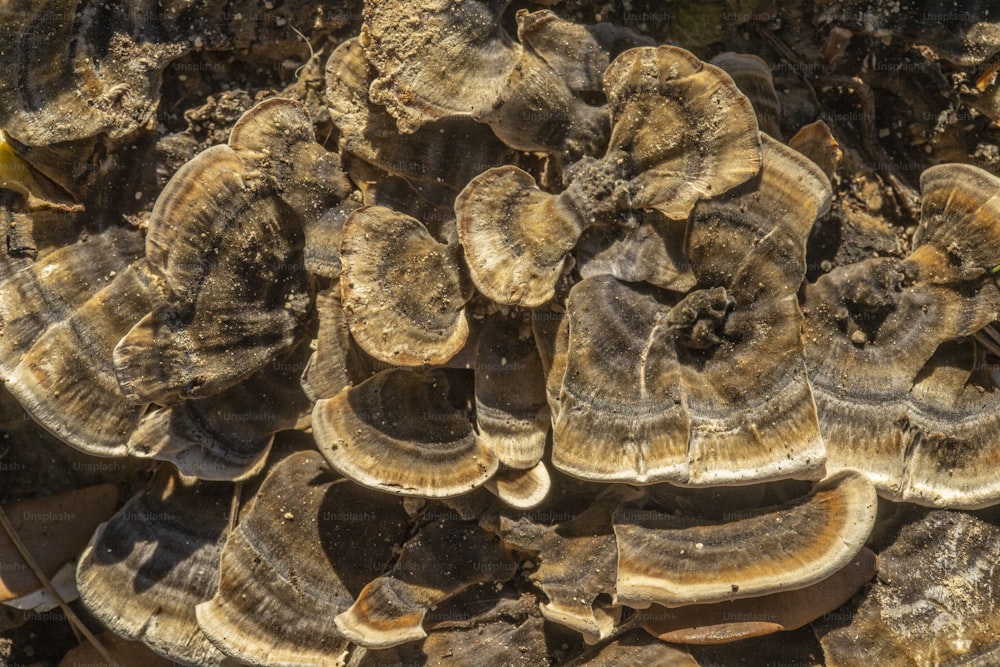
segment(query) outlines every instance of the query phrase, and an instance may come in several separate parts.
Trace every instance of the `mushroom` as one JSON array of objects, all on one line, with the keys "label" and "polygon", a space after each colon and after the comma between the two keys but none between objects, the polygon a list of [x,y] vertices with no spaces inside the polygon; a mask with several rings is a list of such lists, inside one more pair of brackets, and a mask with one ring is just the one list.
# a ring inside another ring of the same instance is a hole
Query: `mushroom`
[{"label": "mushroom", "polygon": [[[213,146],[175,173],[153,207],[146,244],[149,265],[168,284],[169,296],[134,326],[115,348],[115,366],[122,389],[131,402],[170,404],[182,399],[212,395],[245,379],[294,343],[302,333],[312,303],[302,260],[303,228],[314,211],[288,209],[320,186],[307,180],[282,178],[291,167],[286,161],[316,153],[310,121],[300,108],[288,100],[274,99],[262,102],[246,113],[232,130],[229,146]],[[332,201],[345,192],[343,182],[327,179],[325,197]],[[329,173],[334,167],[321,165],[320,173]],[[304,162],[316,167],[319,158]]]},{"label": "mushroom", "polygon": [[860,473],[844,471],[819,482],[808,495],[774,507],[747,511],[744,518],[719,522],[624,506],[615,512],[613,521],[618,550],[616,603],[644,609],[652,603],[670,607],[738,599],[803,588],[822,581],[850,563],[858,555],[874,525],[877,499],[873,485]]},{"label": "mushroom", "polygon": [[438,498],[460,495],[480,486],[496,472],[499,462],[495,454],[474,432],[460,392],[461,372],[438,370],[419,372],[404,370],[384,370],[357,386],[345,389],[332,399],[316,401],[312,416],[314,435],[319,450],[335,469],[360,484],[394,494]]},{"label": "mushroom", "polygon": [[1000,586],[994,557],[1000,544],[1000,532],[996,525],[968,513],[937,510],[906,524],[888,547],[879,553],[879,576],[856,606],[850,605],[817,621],[814,627],[822,645],[827,665],[838,667],[866,662],[883,665],[966,664],[977,662],[988,664],[997,656],[1000,621],[996,598],[986,593]]},{"label": "mushroom", "polygon": [[559,196],[542,191],[528,173],[512,166],[491,169],[472,180],[455,201],[458,230],[474,284],[486,296],[497,303],[535,307],[552,300],[559,277],[570,267],[570,252],[587,229],[596,225],[612,225],[618,213],[628,209],[654,209],[673,220],[685,220],[698,200],[722,194],[750,178],[760,170],[760,138],[750,104],[721,69],[703,63],[681,48],[635,48],[621,54],[608,68],[603,79],[614,123],[607,151],[601,159],[586,157],[572,164],[564,173],[568,186]]},{"label": "mushroom", "polygon": [[778,141],[783,141],[780,125],[781,109],[771,72],[771,68],[761,57],[751,54],[728,52],[719,53],[710,62],[728,73],[740,91],[749,99],[755,112],[759,129]]},{"label": "mushroom", "polygon": [[438,243],[418,220],[383,207],[364,207],[352,213],[345,224],[341,251],[343,307],[349,329],[360,347],[381,362],[411,366],[444,364],[465,345],[470,330],[464,309],[467,297],[455,248]]},{"label": "mushroom", "polygon": [[[496,135],[514,149],[529,151],[566,151],[578,155],[594,148],[606,137],[607,113],[603,107],[588,105],[583,96],[607,65],[610,55],[585,28],[565,22],[549,12],[518,12],[515,18],[522,43],[515,43],[501,26],[501,16],[507,3],[470,0],[454,7],[428,1],[405,9],[377,2],[366,2],[361,42],[377,75],[370,85],[370,101],[385,106],[403,133],[411,133],[433,120],[464,115],[488,124]],[[400,30],[400,25],[410,25],[412,29]]]},{"label": "mushroom", "polygon": [[116,634],[130,640],[140,640],[156,652],[173,660],[200,665],[223,665],[226,657],[213,646],[197,627],[194,606],[214,595],[219,578],[219,560],[224,540],[233,485],[225,483],[183,481],[176,473],[162,469],[146,490],[139,493],[95,533],[79,560],[76,579],[81,599],[91,613]]},{"label": "mushroom", "polygon": [[795,630],[835,610],[847,601],[875,576],[878,558],[870,549],[862,548],[853,560],[835,573],[819,582],[804,588],[761,596],[711,604],[689,605],[672,609],[655,605],[638,613],[637,617],[646,631],[664,641],[687,644],[714,644],[731,642],[781,631]]},{"label": "mushroom", "polygon": [[302,372],[301,381],[303,389],[310,400],[315,401],[326,398],[332,398],[357,378],[357,371],[352,370],[359,362],[355,359],[357,355],[353,348],[342,305],[340,285],[336,283],[331,288],[319,292],[316,297],[316,309],[319,321],[315,344],[315,349]]},{"label": "mushroom", "polygon": [[541,504],[545,499],[551,488],[552,483],[547,467],[543,461],[539,461],[534,467],[525,470],[514,468],[500,471],[485,483],[485,488],[511,507],[518,509],[531,509]]},{"label": "mushroom", "polygon": [[212,599],[196,606],[198,625],[214,644],[232,658],[251,665],[343,665],[349,645],[330,620],[348,608],[367,580],[378,575],[392,556],[392,546],[402,539],[407,517],[398,499],[358,487],[336,477],[318,452],[306,451],[289,455],[273,467],[257,493],[253,504],[222,548],[220,586]]},{"label": "mushroom", "polygon": [[512,468],[526,470],[535,467],[541,460],[549,428],[550,418],[545,393],[545,379],[539,354],[527,328],[519,320],[493,315],[486,320],[478,339],[475,361],[475,385],[476,425],[480,436],[495,453],[501,463]]},{"label": "mushroom", "polygon": [[112,352],[116,343],[135,323],[136,314],[147,310],[163,296],[162,287],[143,259],[123,270],[67,318],[54,323],[37,338],[18,364],[5,379],[7,388],[18,400],[35,421],[61,440],[82,451],[101,456],[125,455],[128,438],[137,426],[144,407],[127,401],[120,390],[112,362]]},{"label": "mushroom", "polygon": [[[424,527],[403,547],[398,560],[389,573],[372,581],[360,593],[352,606],[335,617],[334,624],[344,637],[366,648],[384,648],[424,638],[427,634],[422,625],[427,612],[464,588],[480,582],[503,582],[513,577],[516,569],[505,548],[497,539],[477,526],[455,521],[438,521]],[[462,544],[462,549],[456,549],[455,544]]]},{"label": "mushroom", "polygon": [[[927,364],[943,344],[974,334],[1000,316],[1000,292],[990,272],[1000,249],[997,243],[1000,212],[990,198],[1000,180],[971,166],[942,165],[926,172],[922,219],[914,239],[914,248],[905,259],[875,258],[834,269],[805,287],[805,355],[831,470],[855,468],[870,476],[882,496],[922,503],[976,507],[994,503],[999,499],[989,487],[975,489],[967,476],[952,476],[950,481],[936,473],[946,460],[957,462],[950,450],[961,436],[980,445],[984,460],[989,460],[992,437],[983,438],[982,422],[969,412],[980,398],[959,395],[966,376]],[[910,472],[910,456],[918,456]]]},{"label": "mushroom", "polygon": [[276,432],[305,426],[312,406],[300,385],[300,370],[304,365],[309,343],[302,342],[288,355],[276,359],[243,382],[204,399],[188,401],[146,412],[128,442],[128,454],[140,458],[153,458],[172,462],[182,474],[206,480],[231,481],[244,480],[258,473],[264,465]]}]

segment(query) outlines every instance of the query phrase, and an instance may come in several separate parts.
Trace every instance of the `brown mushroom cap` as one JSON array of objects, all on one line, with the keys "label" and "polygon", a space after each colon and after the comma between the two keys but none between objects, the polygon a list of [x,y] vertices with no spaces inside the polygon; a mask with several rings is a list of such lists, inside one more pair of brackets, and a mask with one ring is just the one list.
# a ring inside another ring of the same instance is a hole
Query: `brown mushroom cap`
[{"label": "brown mushroom cap", "polygon": [[543,461],[539,461],[536,465],[529,469],[511,469],[500,471],[485,483],[485,488],[499,498],[510,507],[517,509],[531,509],[541,504],[545,499],[551,488],[552,483],[547,467]]},{"label": "brown mushroom cap", "polygon": [[303,342],[288,355],[276,359],[243,382],[204,399],[183,402],[147,412],[128,442],[129,455],[143,458],[153,458],[172,462],[182,474],[207,480],[234,481],[246,479],[260,471],[266,461],[275,432],[304,426],[312,406],[301,387],[300,370],[304,365],[309,343]]},{"label": "brown mushroom cap", "polygon": [[499,462],[495,454],[476,436],[451,380],[459,378],[441,370],[422,372],[403,370],[385,370],[358,385],[344,390],[334,398],[317,401],[313,413],[314,437],[321,452],[335,469],[360,484],[394,494],[439,498],[460,495],[480,486],[496,472]]},{"label": "brown mushroom cap", "polygon": [[550,424],[549,408],[546,401],[544,372],[540,358],[529,328],[519,320],[495,315],[486,320],[479,335],[475,363],[476,424],[480,436],[496,454],[501,462],[510,467],[525,470],[533,467],[541,460]]},{"label": "brown mushroom cap", "polygon": [[347,386],[351,385],[355,375],[352,369],[356,362],[348,328],[342,306],[340,285],[336,282],[332,287],[317,294],[316,299],[316,309],[319,321],[315,344],[315,349],[301,375],[301,384],[307,396],[313,401],[323,398],[332,398]]},{"label": "brown mushroom cap", "polygon": [[723,52],[712,58],[711,63],[725,71],[733,80],[738,89],[747,96],[755,112],[759,130],[779,141],[784,141],[780,129],[781,109],[771,72],[771,66],[757,55],[731,52]]},{"label": "brown mushroom cap", "polygon": [[823,120],[818,120],[802,127],[788,142],[789,146],[806,156],[821,168],[828,178],[832,179],[843,158],[843,153],[829,127]]},{"label": "brown mushroom cap", "polygon": [[149,489],[138,494],[94,534],[90,544],[81,556],[77,570],[77,583],[81,599],[91,613],[117,634],[128,639],[140,640],[161,655],[189,664],[222,665],[226,657],[214,647],[196,626],[195,606],[213,595],[219,579],[219,562],[233,488],[231,484],[205,482],[185,483],[175,474],[164,469],[153,481]]},{"label": "brown mushroom cap", "polygon": [[455,201],[459,239],[464,249],[472,280],[481,293],[497,303],[534,308],[554,298],[556,283],[568,266],[569,256],[586,224],[568,195],[551,195],[539,189],[531,175],[513,165],[488,170],[472,180]]},{"label": "brown mushroom cap", "polygon": [[611,108],[612,126],[608,155],[623,151],[630,156],[634,176],[628,185],[631,207],[639,209],[653,208],[673,219],[685,219],[698,200],[716,196],[746,181],[760,171],[760,142],[756,118],[751,104],[724,71],[713,65],[704,63],[683,49],[671,46],[631,48],[616,58],[605,72],[605,91]]},{"label": "brown mushroom cap", "polygon": [[938,510],[904,526],[891,545],[879,553],[879,575],[856,609],[849,607],[813,624],[829,667],[844,667],[862,664],[897,665],[924,665],[991,664],[996,662],[1000,621],[997,598],[987,592],[1000,588],[1000,574],[996,567],[996,554],[1000,544],[1000,532],[996,525],[968,513]]},{"label": "brown mushroom cap", "polygon": [[[334,619],[334,623],[343,636],[356,643],[369,648],[384,648],[424,638],[427,634],[421,625],[428,611],[456,593],[473,584],[487,581],[500,582],[510,580],[517,570],[505,547],[494,537],[477,526],[455,521],[440,521],[424,526],[413,539],[405,544],[391,572],[374,580],[361,591],[353,605]],[[462,549],[456,549],[455,544],[462,544]]]},{"label": "brown mushroom cap", "polygon": [[383,207],[364,207],[351,214],[344,226],[341,254],[343,269],[341,281],[344,310],[352,336],[366,352],[386,363],[412,366],[445,363],[465,345],[469,330],[464,308],[466,300],[460,268],[452,249],[436,241],[418,220]]},{"label": "brown mushroom cap", "polygon": [[228,539],[222,552],[220,586],[212,599],[197,606],[198,626],[222,651],[243,663],[262,666],[343,665],[348,645],[330,620],[349,607],[365,582],[382,572],[373,570],[372,563],[385,563],[391,558],[393,545],[402,539],[407,517],[398,499],[358,487],[336,477],[317,451],[305,451],[288,456],[273,468],[256,495],[252,506]]},{"label": "brown mushroom cap", "polygon": [[98,455],[125,455],[126,442],[138,423],[143,407],[127,401],[121,393],[112,363],[112,351],[119,339],[135,322],[136,314],[147,310],[162,297],[161,287],[155,277],[150,274],[145,261],[139,261],[118,274],[111,283],[95,294],[69,317],[50,326],[36,341],[6,379],[7,389],[18,399],[35,421],[65,442],[86,452]]},{"label": "brown mushroom cap", "polygon": [[622,507],[613,516],[618,549],[616,596],[619,603],[642,608],[654,603],[669,607],[750,597],[803,588],[827,578],[854,560],[874,526],[877,500],[873,485],[859,473],[845,470],[817,484],[809,495],[772,508],[748,511],[746,518],[718,523],[651,510]]}]

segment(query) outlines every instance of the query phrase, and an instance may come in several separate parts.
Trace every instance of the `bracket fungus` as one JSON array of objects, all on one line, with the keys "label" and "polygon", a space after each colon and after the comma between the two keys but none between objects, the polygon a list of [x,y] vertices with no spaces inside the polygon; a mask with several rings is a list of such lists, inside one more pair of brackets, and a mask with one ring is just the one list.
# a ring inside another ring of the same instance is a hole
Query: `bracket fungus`
[{"label": "bracket fungus", "polygon": [[[805,354],[831,470],[849,467],[864,471],[885,497],[928,505],[979,507],[997,503],[997,485],[976,483],[975,460],[986,462],[995,457],[997,442],[984,418],[974,416],[977,399],[963,392],[971,363],[948,371],[946,358],[930,363],[941,346],[974,334],[1000,316],[1000,292],[990,272],[1000,254],[1000,210],[992,194],[1000,187],[1000,179],[967,165],[944,165],[927,170],[922,178],[923,213],[911,253],[905,259],[877,258],[836,268],[805,287]],[[974,459],[963,459],[962,450]]]},{"label": "bracket fungus", "polygon": [[474,283],[483,294],[498,303],[528,307],[540,306],[553,298],[557,280],[570,265],[571,252],[586,229],[596,225],[613,225],[616,214],[631,209],[653,209],[672,219],[685,220],[698,200],[719,195],[751,178],[760,168],[760,141],[751,104],[721,69],[703,63],[683,49],[665,46],[630,49],[614,60],[603,75],[612,119],[612,131],[605,155],[598,159],[586,156],[566,169],[567,188],[558,196],[539,189],[531,175],[514,166],[491,169],[472,180],[455,201],[459,235]]},{"label": "bracket fungus", "polygon": [[455,248],[437,242],[418,220],[383,207],[364,207],[352,213],[344,225],[341,258],[343,265],[341,280],[343,307],[348,327],[355,341],[369,354],[383,362],[408,366],[444,364],[464,346],[470,331],[464,308],[467,296]]},{"label": "bracket fungus", "polygon": [[316,401],[312,421],[317,446],[335,469],[360,484],[391,493],[436,498],[461,495],[485,483],[498,469],[499,461],[496,455],[474,431],[464,405],[461,378],[444,370],[417,372],[400,369],[382,371],[357,386],[348,388],[332,398]]}]

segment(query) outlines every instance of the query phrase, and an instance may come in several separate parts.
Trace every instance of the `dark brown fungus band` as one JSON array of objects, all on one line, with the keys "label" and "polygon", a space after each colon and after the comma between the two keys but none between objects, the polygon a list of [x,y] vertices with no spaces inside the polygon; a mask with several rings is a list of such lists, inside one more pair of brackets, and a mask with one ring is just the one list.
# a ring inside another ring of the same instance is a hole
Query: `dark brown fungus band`
[{"label": "dark brown fungus band", "polygon": [[438,498],[461,495],[485,483],[497,470],[499,462],[495,454],[474,432],[466,406],[471,399],[462,395],[460,371],[412,371],[400,369],[382,371],[359,385],[345,389],[333,398],[316,401],[312,417],[313,432],[319,450],[336,470],[362,485],[394,494]]},{"label": "dark brown fungus band", "polygon": [[393,547],[403,540],[407,517],[398,498],[361,488],[335,475],[316,451],[294,453],[273,467],[256,496],[253,505],[227,540],[222,552],[220,586],[212,599],[196,606],[199,628],[225,653],[244,664],[264,666],[343,665],[350,645],[330,621],[338,614],[349,608],[364,584],[389,566],[373,567],[391,561]]},{"label": "dark brown fungus band", "polygon": [[79,561],[76,578],[81,600],[96,617],[115,633],[128,639],[141,641],[161,655],[182,663],[208,666],[232,664],[199,630],[195,616],[195,606],[213,596],[219,582],[219,564],[233,489],[231,484],[183,480],[175,473],[163,468],[148,489],[137,494],[109,521],[98,529]]},{"label": "dark brown fungus band", "polygon": [[437,242],[420,221],[387,208],[375,206],[362,208],[351,214],[344,226],[341,258],[343,265],[341,284],[346,322],[354,339],[368,354],[385,363],[409,366],[444,364],[464,346],[469,333],[469,327],[464,308],[467,296],[456,249]]},{"label": "dark brown fungus band", "polygon": [[[480,582],[503,582],[513,578],[517,568],[506,548],[497,538],[475,525],[452,520],[442,520],[426,526],[403,546],[398,559],[390,572],[375,579],[362,590],[351,607],[335,617],[334,623],[341,634],[355,643],[370,648],[385,648],[427,637],[423,622],[429,611],[465,588]],[[455,544],[461,544],[463,549],[456,549]]]},{"label": "dark brown fungus band", "polygon": [[875,523],[877,498],[873,485],[860,473],[845,471],[818,482],[810,494],[775,507],[747,511],[744,518],[719,523],[660,511],[624,506],[615,511],[614,526],[618,550],[616,602],[645,609],[652,603],[670,607],[745,598],[804,588],[829,577],[852,561],[865,543]]}]

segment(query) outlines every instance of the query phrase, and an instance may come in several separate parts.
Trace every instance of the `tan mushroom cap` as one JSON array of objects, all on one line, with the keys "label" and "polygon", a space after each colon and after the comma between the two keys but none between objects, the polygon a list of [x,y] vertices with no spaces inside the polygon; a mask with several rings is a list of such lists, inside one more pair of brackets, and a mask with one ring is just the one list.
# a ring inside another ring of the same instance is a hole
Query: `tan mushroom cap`
[{"label": "tan mushroom cap", "polygon": [[711,644],[726,643],[773,633],[797,629],[835,610],[847,601],[875,576],[878,558],[870,549],[862,548],[853,560],[828,578],[805,588],[762,596],[702,605],[690,605],[673,609],[655,605],[638,613],[637,617],[646,631],[664,641],[687,644]]},{"label": "tan mushroom cap", "polygon": [[91,454],[107,456],[124,455],[129,437],[138,424],[143,407],[126,400],[119,387],[112,361],[113,347],[135,322],[136,314],[147,310],[162,297],[162,287],[142,260],[117,274],[111,283],[95,294],[69,317],[52,325],[36,341],[6,379],[6,388],[17,398],[34,420],[64,442]]},{"label": "tan mushroom cap", "polygon": [[673,219],[685,219],[697,201],[719,195],[746,181],[759,171],[761,163],[760,142],[756,118],[751,104],[724,71],[713,65],[704,63],[682,48],[670,46],[632,48],[618,56],[605,72],[605,90],[612,112],[612,131],[607,154],[623,151],[630,156],[634,175],[628,185],[631,207],[639,209],[653,208]]},{"label": "tan mushroom cap", "polygon": [[1000,532],[996,525],[968,513],[938,510],[904,526],[891,545],[879,553],[879,575],[855,609],[848,607],[845,614],[836,613],[814,624],[827,664],[833,667],[844,667],[862,664],[897,665],[923,665],[994,664],[1000,644],[1000,614],[996,597],[987,593],[1000,587],[996,561]]},{"label": "tan mushroom cap", "polygon": [[495,473],[499,464],[497,457],[474,432],[467,413],[454,393],[460,378],[441,370],[422,372],[403,370],[385,370],[358,385],[344,390],[334,398],[317,401],[312,416],[314,437],[321,452],[335,469],[362,485],[395,494],[439,498],[461,495],[481,485]]},{"label": "tan mushroom cap", "polygon": [[389,573],[374,580],[361,591],[353,605],[333,619],[337,628],[348,640],[368,648],[384,648],[424,638],[427,634],[422,625],[428,611],[463,589],[480,582],[504,582],[514,577],[517,567],[499,540],[475,525],[454,521],[440,521],[425,526],[403,547],[398,560]]},{"label": "tan mushroom cap", "polygon": [[975,166],[963,164],[944,164],[929,168],[921,174],[921,219],[913,240],[913,259],[934,267],[923,272],[922,278],[935,283],[949,283],[972,280],[991,273],[1000,263],[1000,197],[996,196],[1000,188],[1000,178]]},{"label": "tan mushroom cap", "polygon": [[505,166],[488,170],[471,181],[455,200],[459,239],[464,249],[472,280],[481,293],[497,303],[530,307],[542,305],[554,297],[556,283],[569,265],[569,253],[576,244],[586,225],[568,195],[551,195],[538,188],[533,177],[515,166]]},{"label": "tan mushroom cap", "polygon": [[549,380],[561,386],[557,409],[553,409],[553,464],[562,471],[585,479],[647,483],[663,481],[684,482],[687,478],[689,418],[683,403],[677,355],[665,331],[668,308],[653,293],[624,285],[608,275],[579,281],[571,290],[567,304],[568,318],[568,343],[561,380],[553,373],[563,364],[553,365]]},{"label": "tan mushroom cap", "polygon": [[802,127],[788,142],[789,147],[794,149],[806,156],[821,168],[828,178],[832,179],[843,158],[843,152],[840,148],[828,125],[821,119]]},{"label": "tan mushroom cap", "polygon": [[384,207],[364,207],[351,214],[344,226],[341,254],[343,269],[341,281],[344,311],[351,334],[361,347],[375,358],[387,363],[411,366],[444,364],[465,345],[470,330],[464,309],[466,298],[460,267],[453,249],[436,241],[418,220]]},{"label": "tan mushroom cap", "polygon": [[325,100],[334,122],[341,133],[340,145],[344,151],[393,175],[401,177],[427,200],[451,206],[455,196],[475,175],[489,168],[520,161],[521,157],[498,139],[488,126],[463,117],[438,119],[421,126],[412,133],[400,134],[395,120],[386,109],[369,102],[368,92],[371,76],[367,60],[357,37],[342,43],[331,55],[326,64],[326,89]]},{"label": "tan mushroom cap", "polygon": [[805,274],[805,243],[815,219],[829,209],[832,187],[822,172],[812,162],[766,135],[761,135],[764,160],[761,174],[752,185],[698,204],[693,212],[688,235],[688,254],[699,288],[673,307],[667,319],[675,338],[685,394],[685,404],[691,415],[688,484],[735,484],[786,478],[816,479],[823,475],[824,449],[804,362],[798,291]]},{"label": "tan mushroom cap", "polygon": [[99,528],[81,557],[77,569],[77,584],[81,599],[91,613],[115,633],[127,639],[141,641],[158,653],[174,660],[190,664],[207,665],[225,665],[225,656],[214,647],[197,627],[194,607],[214,595],[219,577],[219,562],[233,488],[232,484],[201,482],[184,484],[178,476],[164,469],[153,481],[149,489],[136,495],[110,521]]},{"label": "tan mushroom cap", "polygon": [[524,470],[532,468],[541,460],[550,424],[549,409],[546,400],[544,370],[529,327],[520,320],[494,315],[486,320],[479,335],[475,361],[476,425],[480,436],[496,454],[500,462],[510,467]]},{"label": "tan mushroom cap", "polygon": [[531,509],[541,504],[551,489],[552,483],[547,467],[543,461],[539,461],[536,465],[529,469],[511,469],[500,471],[485,483],[485,488],[495,495],[507,505],[516,509]]},{"label": "tan mushroom cap", "polygon": [[325,398],[332,398],[352,383],[353,374],[349,368],[355,364],[350,335],[343,310],[339,283],[335,283],[332,287],[317,294],[316,299],[316,309],[319,321],[314,351],[301,375],[301,384],[307,396],[313,401]]},{"label": "tan mushroom cap", "polygon": [[115,349],[115,365],[122,389],[130,401],[169,404],[181,399],[208,396],[240,382],[292,344],[301,332],[309,307],[305,274],[301,262],[302,232],[282,223],[285,216],[268,184],[253,188],[245,178],[246,165],[229,146],[215,146],[199,154],[176,173],[158,198],[150,219],[146,253],[151,266],[163,277],[170,289],[169,297],[128,332]]},{"label": "tan mushroom cap", "polygon": [[861,474],[845,470],[818,483],[809,495],[772,508],[748,511],[746,518],[722,523],[678,516],[663,512],[622,507],[613,516],[618,549],[616,602],[643,609],[652,603],[670,607],[738,599],[803,588],[823,580],[853,561],[874,526],[877,502],[874,486]]},{"label": "tan mushroom cap", "polygon": [[200,629],[226,654],[246,664],[266,666],[344,665],[348,643],[331,623],[334,616],[348,609],[365,583],[382,572],[372,570],[372,563],[386,563],[392,556],[392,546],[403,539],[407,517],[398,499],[358,487],[336,477],[317,451],[303,451],[285,458],[272,469],[237,528],[229,537],[222,552],[220,585],[214,597],[195,608]]},{"label": "tan mushroom cap", "polygon": [[306,426],[312,405],[300,385],[300,369],[304,366],[309,344],[304,340],[289,354],[276,359],[243,382],[204,399],[183,402],[147,412],[127,443],[130,456],[171,461],[182,474],[206,480],[235,481],[247,479],[261,470],[265,463],[276,432]]}]

